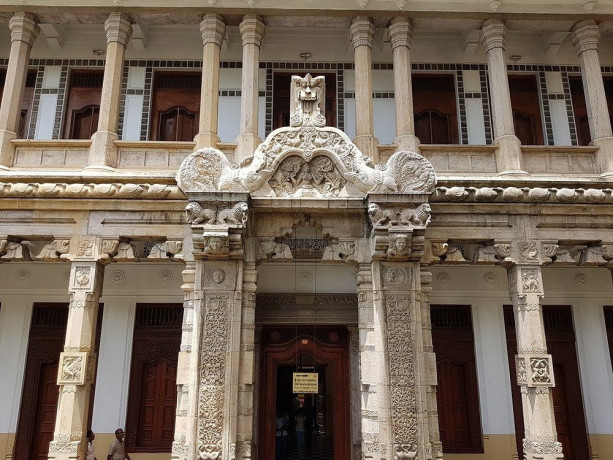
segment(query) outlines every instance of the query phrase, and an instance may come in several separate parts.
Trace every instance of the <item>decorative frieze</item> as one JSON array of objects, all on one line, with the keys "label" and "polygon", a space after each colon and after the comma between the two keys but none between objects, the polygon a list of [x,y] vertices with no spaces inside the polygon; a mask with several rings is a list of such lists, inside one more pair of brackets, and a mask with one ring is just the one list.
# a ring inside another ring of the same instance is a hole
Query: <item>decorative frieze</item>
[{"label": "decorative frieze", "polygon": [[448,187],[442,186],[437,188],[430,198],[429,202],[524,202],[529,203],[533,202],[570,203],[613,203],[613,190],[606,188],[599,189],[590,187],[573,189],[564,187],[560,188],[556,187],[545,188],[541,187],[516,187],[512,186],[502,187],[468,187],[458,186]]},{"label": "decorative frieze", "polygon": [[104,183],[70,183],[60,182],[40,183],[30,182],[26,183],[14,182],[0,182],[0,197],[9,198],[20,198],[24,197],[37,198],[76,198],[99,199],[182,199],[186,198],[176,185],[160,184]]}]

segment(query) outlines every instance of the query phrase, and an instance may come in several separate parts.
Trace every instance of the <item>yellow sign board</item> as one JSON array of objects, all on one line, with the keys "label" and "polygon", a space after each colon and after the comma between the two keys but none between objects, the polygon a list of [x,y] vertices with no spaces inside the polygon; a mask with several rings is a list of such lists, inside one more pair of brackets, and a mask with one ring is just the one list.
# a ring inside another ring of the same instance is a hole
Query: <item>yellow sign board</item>
[{"label": "yellow sign board", "polygon": [[293,393],[303,393],[318,394],[318,373],[305,373],[293,372]]}]

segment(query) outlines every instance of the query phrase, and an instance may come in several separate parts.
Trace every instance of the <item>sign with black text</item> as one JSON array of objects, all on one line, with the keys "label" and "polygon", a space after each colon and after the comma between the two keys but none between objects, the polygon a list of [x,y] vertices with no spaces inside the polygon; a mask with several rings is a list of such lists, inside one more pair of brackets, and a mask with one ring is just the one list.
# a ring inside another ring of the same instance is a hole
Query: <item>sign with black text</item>
[{"label": "sign with black text", "polygon": [[318,373],[294,372],[293,375],[293,393],[301,393],[318,394]]}]

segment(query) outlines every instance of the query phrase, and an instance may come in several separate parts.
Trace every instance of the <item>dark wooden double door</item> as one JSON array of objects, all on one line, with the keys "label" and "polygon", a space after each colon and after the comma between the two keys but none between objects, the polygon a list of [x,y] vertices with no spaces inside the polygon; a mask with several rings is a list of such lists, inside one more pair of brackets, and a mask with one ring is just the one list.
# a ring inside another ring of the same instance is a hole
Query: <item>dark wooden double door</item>
[{"label": "dark wooden double door", "polygon": [[[44,460],[48,458],[49,443],[53,440],[59,393],[57,382],[59,357],[64,345],[68,315],[68,303],[43,303],[34,305],[30,329],[23,388],[13,460]],[[99,310],[96,340],[96,349],[98,348],[102,311]],[[93,391],[91,392],[89,416],[91,420],[93,401]]]},{"label": "dark wooden double door", "polygon": [[[319,394],[298,395],[305,401],[305,412],[309,404],[314,404],[312,409],[316,417],[316,426],[312,427],[322,437],[331,438],[333,453],[328,452],[326,458],[337,460],[348,460],[351,454],[350,433],[350,403],[348,333],[346,328],[339,327],[309,326],[287,327],[265,327],[262,332],[262,363],[260,379],[259,436],[257,458],[263,460],[275,459],[276,427],[276,417],[283,413],[291,414],[297,410],[293,401],[293,393],[290,385],[292,371],[307,372],[317,372],[319,379]],[[312,457],[302,455],[303,460],[308,460]]]},{"label": "dark wooden double door", "polygon": [[[582,397],[571,309],[569,306],[543,306],[543,312],[548,352],[552,355],[555,380],[555,386],[552,390],[557,436],[563,447],[564,458],[568,460],[590,460],[589,449]],[[516,382],[515,356],[517,352],[517,341],[515,335],[515,326],[512,307],[506,306],[504,312],[510,373],[512,382],[512,395],[518,454],[523,455],[522,441],[524,437],[524,428],[520,389]]]}]

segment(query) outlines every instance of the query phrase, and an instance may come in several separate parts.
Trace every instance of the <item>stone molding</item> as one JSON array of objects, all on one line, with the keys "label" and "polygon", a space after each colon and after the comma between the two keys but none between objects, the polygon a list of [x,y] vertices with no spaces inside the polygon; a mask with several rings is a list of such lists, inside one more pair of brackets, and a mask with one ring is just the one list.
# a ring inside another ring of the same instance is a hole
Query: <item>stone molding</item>
[{"label": "stone molding", "polygon": [[406,17],[401,16],[393,18],[390,22],[389,29],[392,51],[398,47],[405,47],[410,48],[412,43],[414,28],[412,20]]},{"label": "stone molding", "polygon": [[480,39],[485,48],[486,52],[489,52],[494,49],[497,48],[505,49],[506,27],[503,21],[499,19],[489,19],[483,23],[481,30],[481,35]]},{"label": "stone molding", "polygon": [[23,197],[38,198],[58,198],[119,199],[184,199],[185,197],[177,185],[158,184],[114,183],[82,183],[48,182],[43,183],[29,182],[0,182],[0,198],[19,198]]},{"label": "stone molding", "polygon": [[31,48],[40,31],[40,29],[33,14],[26,12],[18,12],[13,15],[9,21],[9,26],[11,33],[11,42],[21,41],[25,43]]},{"label": "stone molding", "polygon": [[117,42],[125,47],[126,47],[132,34],[132,21],[129,15],[122,13],[114,12],[109,14],[108,18],[105,22],[105,28],[107,43]]},{"label": "stone molding", "polygon": [[372,48],[374,33],[375,29],[371,19],[366,16],[357,16],[352,21],[350,28],[351,40],[355,49],[361,46],[365,46]]},{"label": "stone molding", "polygon": [[244,16],[239,26],[243,46],[251,44],[260,47],[265,33],[265,25],[262,18],[256,15],[251,14]]},{"label": "stone molding", "polygon": [[202,40],[202,44],[205,45],[212,43],[221,48],[225,35],[226,29],[224,18],[220,15],[211,13],[203,16],[202,20],[200,23],[200,29]]},{"label": "stone molding", "polygon": [[590,50],[598,51],[598,47],[600,36],[600,29],[596,23],[592,20],[586,20],[575,24],[571,30],[570,40],[577,54],[580,55],[584,52]]}]

